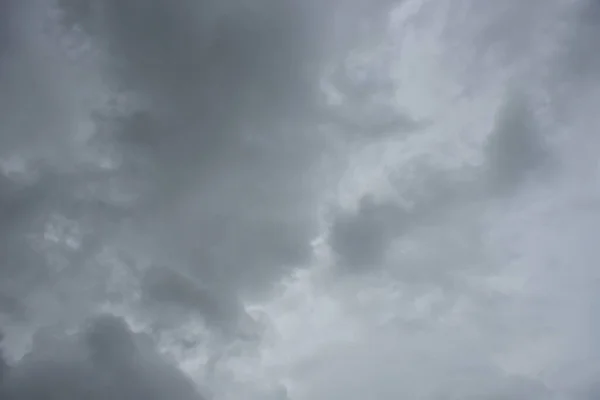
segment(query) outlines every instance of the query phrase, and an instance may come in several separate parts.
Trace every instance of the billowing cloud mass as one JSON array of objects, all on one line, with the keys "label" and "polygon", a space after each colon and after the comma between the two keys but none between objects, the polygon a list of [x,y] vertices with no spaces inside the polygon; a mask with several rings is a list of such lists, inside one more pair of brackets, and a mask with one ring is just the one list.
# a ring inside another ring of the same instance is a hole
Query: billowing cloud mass
[{"label": "billowing cloud mass", "polygon": [[80,334],[69,337],[52,337],[52,333],[33,342],[33,350],[12,368],[3,381],[3,398],[28,400],[52,398],[127,399],[201,399],[192,382],[175,367],[170,365],[154,354],[142,338],[135,338],[122,319],[108,315],[96,317]]},{"label": "billowing cloud mass", "polygon": [[600,32],[600,6],[593,0],[399,0],[369,1],[225,0],[0,0],[0,400],[71,399],[280,400],[379,399],[591,400],[600,396],[600,363],[598,274],[600,223],[598,36]]}]

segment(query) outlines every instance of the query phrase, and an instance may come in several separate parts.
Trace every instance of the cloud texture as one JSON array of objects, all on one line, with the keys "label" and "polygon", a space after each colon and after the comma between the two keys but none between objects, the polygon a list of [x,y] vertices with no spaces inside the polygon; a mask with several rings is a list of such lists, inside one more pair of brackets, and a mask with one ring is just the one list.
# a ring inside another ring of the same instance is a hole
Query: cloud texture
[{"label": "cloud texture", "polygon": [[353,399],[594,399],[600,394],[596,267],[600,257],[596,239],[600,234],[598,145],[600,89],[597,83],[599,8],[592,0],[477,1],[473,0],[334,1],[92,0],[0,1],[0,327],[3,334],[0,362],[0,398],[8,400],[61,399],[302,400]]}]

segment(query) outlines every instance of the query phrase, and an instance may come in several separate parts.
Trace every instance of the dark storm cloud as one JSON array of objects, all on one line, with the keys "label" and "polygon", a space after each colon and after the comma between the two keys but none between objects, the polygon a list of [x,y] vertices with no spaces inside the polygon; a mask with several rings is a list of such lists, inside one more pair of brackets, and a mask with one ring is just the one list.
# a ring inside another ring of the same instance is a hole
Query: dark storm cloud
[{"label": "dark storm cloud", "polygon": [[[81,27],[104,53],[103,71],[116,86],[144,98],[149,106],[138,112],[118,117],[88,108],[79,95],[87,90],[87,78],[97,72],[73,70],[58,44],[40,34],[48,11],[42,1],[19,7],[20,15],[9,27],[17,26],[12,56],[4,61],[0,73],[0,112],[1,116],[0,157],[24,163],[25,181],[6,175],[0,183],[0,247],[6,260],[1,268],[3,305],[0,312],[16,316],[16,310],[31,304],[29,295],[58,283],[70,293],[81,279],[101,279],[102,273],[94,270],[94,257],[111,243],[122,222],[130,222],[131,232],[149,246],[139,252],[200,283],[206,289],[179,292],[171,302],[191,304],[210,320],[237,319],[237,296],[255,292],[310,257],[309,240],[313,234],[311,165],[323,148],[312,121],[314,92],[328,7],[294,1],[263,1],[247,6],[237,2],[201,1],[59,1],[66,28]],[[117,169],[106,169],[84,158],[71,136],[92,113],[97,134],[82,150],[107,151],[123,161]],[[69,219],[81,232],[78,249],[66,249],[64,243],[47,241],[46,230],[56,228],[53,218]],[[168,290],[182,290],[168,273],[146,289],[146,298],[166,302]],[[131,192],[133,200],[124,205],[110,199],[112,190]],[[71,294],[60,300],[75,304],[94,302]],[[61,259],[60,274],[49,259]],[[94,281],[92,287],[106,287],[107,283]]]},{"label": "dark storm cloud", "polygon": [[57,399],[73,400],[82,398],[93,399],[157,399],[201,400],[202,396],[197,391],[189,379],[179,370],[161,357],[153,348],[149,339],[131,332],[123,320],[110,314],[93,318],[82,333],[71,336],[49,332],[41,333],[34,343],[33,350],[17,363],[8,368],[2,386],[3,399],[12,400]]},{"label": "dark storm cloud", "polygon": [[143,133],[132,127],[122,134],[133,142],[149,147],[163,168],[188,168],[198,165],[211,165],[240,146],[244,136],[258,127],[260,133],[272,139],[273,129],[260,123],[270,124],[292,113],[298,118],[311,105],[307,102],[313,84],[307,75],[317,47],[312,27],[318,23],[309,20],[318,18],[318,14],[308,15],[310,5],[292,1],[262,1],[245,6],[236,2],[154,0],[145,2],[134,0],[121,1],[106,0],[86,10],[79,2],[68,2],[70,12],[92,21],[86,24],[107,43],[113,72],[120,84],[149,96],[156,107],[152,116],[146,116],[152,125],[150,133],[143,125]]},{"label": "dark storm cloud", "polygon": [[236,2],[155,0],[151,1],[109,0],[88,7],[80,3],[63,1],[68,21],[80,21],[90,34],[107,45],[109,71],[120,86],[138,93],[149,101],[150,107],[114,123],[114,138],[125,156],[125,168],[139,169],[139,179],[146,181],[150,190],[140,199],[135,212],[138,229],[150,242],[150,252],[174,269],[178,268],[207,285],[229,293],[235,298],[238,292],[264,285],[309,258],[313,222],[310,209],[312,183],[306,179],[312,163],[322,149],[320,139],[314,135],[314,93],[321,50],[319,38],[325,27],[327,7],[314,8],[312,2],[282,1],[262,1],[247,5]]}]

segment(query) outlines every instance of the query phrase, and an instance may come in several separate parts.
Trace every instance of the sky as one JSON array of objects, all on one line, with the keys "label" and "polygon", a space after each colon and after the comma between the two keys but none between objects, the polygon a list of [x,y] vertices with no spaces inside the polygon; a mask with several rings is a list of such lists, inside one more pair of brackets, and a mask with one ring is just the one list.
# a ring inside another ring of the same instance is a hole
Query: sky
[{"label": "sky", "polygon": [[74,399],[277,400],[375,399],[591,400],[600,397],[599,291],[600,179],[599,50],[600,4],[594,0],[381,0],[255,0],[0,0],[0,391],[0,400]]}]

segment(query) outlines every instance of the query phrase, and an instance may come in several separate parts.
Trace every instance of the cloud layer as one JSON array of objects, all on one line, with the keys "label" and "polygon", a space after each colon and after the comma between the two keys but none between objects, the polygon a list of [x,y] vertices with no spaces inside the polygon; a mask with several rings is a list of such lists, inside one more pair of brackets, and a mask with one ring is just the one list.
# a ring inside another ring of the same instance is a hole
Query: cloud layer
[{"label": "cloud layer", "polygon": [[169,0],[33,1],[28,4],[7,0],[0,2],[0,272],[0,328],[4,333],[0,363],[0,397],[15,400],[44,398],[269,399],[277,400],[330,399],[591,399],[598,395],[597,247],[598,221],[597,106],[600,101],[596,72],[597,5],[591,1],[480,2],[471,0],[353,2]]}]

